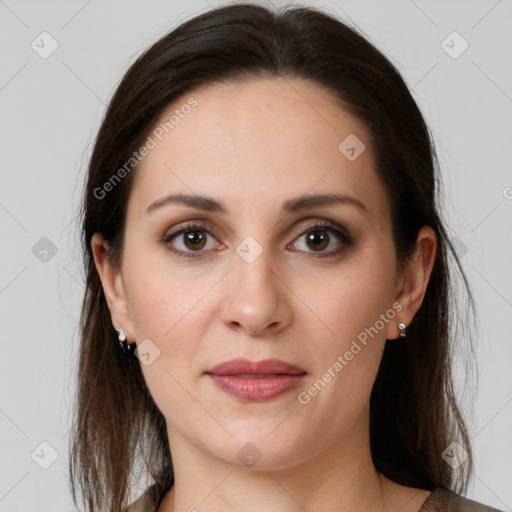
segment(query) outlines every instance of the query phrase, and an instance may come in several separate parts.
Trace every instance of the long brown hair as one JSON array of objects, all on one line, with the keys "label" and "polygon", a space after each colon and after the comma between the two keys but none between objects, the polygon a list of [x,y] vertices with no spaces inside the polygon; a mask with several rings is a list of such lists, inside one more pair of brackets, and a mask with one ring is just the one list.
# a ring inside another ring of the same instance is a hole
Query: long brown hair
[{"label": "long brown hair", "polygon": [[[468,312],[474,314],[474,304],[464,272],[439,214],[441,189],[438,165],[432,137],[422,115],[401,76],[387,58],[354,28],[313,7],[290,7],[276,10],[253,4],[236,4],[210,10],[185,22],[151,46],[132,64],[112,97],[98,133],[89,164],[81,216],[86,287],[80,321],[81,334],[77,374],[77,394],[71,440],[70,473],[73,499],[76,505],[78,491],[90,511],[120,511],[126,506],[137,464],[144,475],[154,478],[151,494],[155,511],[173,483],[173,470],[165,420],[148,391],[137,358],[126,359],[117,348],[117,340],[91,250],[91,236],[98,231],[109,243],[111,263],[120,265],[127,206],[136,166],[110,185],[106,199],[104,186],[143,144],[162,111],[175,99],[199,86],[222,80],[233,82],[264,77],[307,78],[334,93],[340,105],[365,122],[371,133],[377,166],[390,199],[394,240],[400,266],[411,256],[419,229],[426,224],[433,228],[438,238],[437,256],[422,305],[408,328],[408,342],[387,341],[370,402],[370,442],[374,465],[384,475],[400,484],[429,489],[441,486],[462,494],[466,491],[473,465],[469,437],[455,394],[452,370],[455,336],[467,323],[467,317],[459,319],[453,278],[457,272],[468,298]],[[455,470],[442,458],[442,452],[455,440],[467,452],[467,460]],[[462,343],[473,353],[471,331]]]}]

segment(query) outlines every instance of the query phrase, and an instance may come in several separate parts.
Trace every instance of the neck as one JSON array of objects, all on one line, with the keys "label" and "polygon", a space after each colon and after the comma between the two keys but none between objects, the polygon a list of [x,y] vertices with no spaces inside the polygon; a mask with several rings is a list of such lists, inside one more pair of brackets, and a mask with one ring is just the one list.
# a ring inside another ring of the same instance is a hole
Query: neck
[{"label": "neck", "polygon": [[323,510],[379,512],[386,510],[386,494],[389,480],[385,479],[386,486],[372,462],[369,446],[367,416],[364,422],[366,429],[356,424],[337,445],[326,445],[318,453],[290,467],[276,463],[264,468],[258,468],[258,464],[251,468],[229,464],[199,449],[174,430],[168,431],[174,470],[174,485],[162,503],[159,512],[190,511],[200,510],[221,511],[273,512],[277,510],[288,512],[300,510]]}]

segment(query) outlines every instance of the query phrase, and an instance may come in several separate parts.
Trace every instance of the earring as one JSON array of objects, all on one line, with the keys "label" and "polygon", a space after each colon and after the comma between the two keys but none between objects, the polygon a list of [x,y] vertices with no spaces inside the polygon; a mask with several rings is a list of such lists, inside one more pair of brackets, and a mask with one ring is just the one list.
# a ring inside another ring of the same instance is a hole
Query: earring
[{"label": "earring", "polygon": [[135,349],[135,342],[131,343],[128,343],[126,336],[122,328],[114,328],[117,333],[121,350],[124,354],[129,355],[133,353]]},{"label": "earring", "polygon": [[404,323],[402,322],[401,321],[398,325],[399,333],[399,337],[402,338],[406,338],[406,327]]}]

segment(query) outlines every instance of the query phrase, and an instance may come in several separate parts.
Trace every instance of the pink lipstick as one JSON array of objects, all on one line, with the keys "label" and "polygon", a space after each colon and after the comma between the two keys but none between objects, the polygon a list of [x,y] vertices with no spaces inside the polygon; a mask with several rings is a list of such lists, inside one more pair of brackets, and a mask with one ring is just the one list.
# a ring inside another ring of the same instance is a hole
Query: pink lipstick
[{"label": "pink lipstick", "polygon": [[205,372],[222,391],[243,400],[260,402],[272,399],[300,385],[307,373],[304,369],[289,363],[276,359],[270,359],[258,362],[252,362],[246,359],[240,358],[218,364]]}]

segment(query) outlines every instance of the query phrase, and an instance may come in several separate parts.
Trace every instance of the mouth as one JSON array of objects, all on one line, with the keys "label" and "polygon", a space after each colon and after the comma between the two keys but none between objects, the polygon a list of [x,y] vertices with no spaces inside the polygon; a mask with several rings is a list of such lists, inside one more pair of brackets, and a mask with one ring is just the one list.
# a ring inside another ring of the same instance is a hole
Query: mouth
[{"label": "mouth", "polygon": [[264,375],[270,376],[279,375],[298,375],[306,372],[304,369],[290,363],[277,359],[269,359],[257,362],[253,362],[247,359],[239,358],[220,363],[206,371],[206,373],[216,375],[227,375],[246,376],[248,377]]},{"label": "mouth", "polygon": [[248,379],[256,379],[269,378],[278,377],[282,375],[289,375],[287,374],[233,374],[232,376],[234,377]]},{"label": "mouth", "polygon": [[205,373],[219,389],[228,394],[244,401],[262,402],[276,398],[298,386],[302,383],[307,374],[305,370],[295,365],[277,359],[273,359],[257,362],[252,362],[246,359],[236,359],[219,364],[207,371]]}]

